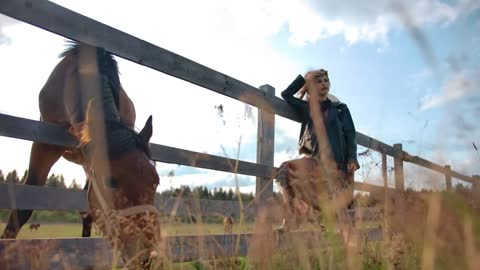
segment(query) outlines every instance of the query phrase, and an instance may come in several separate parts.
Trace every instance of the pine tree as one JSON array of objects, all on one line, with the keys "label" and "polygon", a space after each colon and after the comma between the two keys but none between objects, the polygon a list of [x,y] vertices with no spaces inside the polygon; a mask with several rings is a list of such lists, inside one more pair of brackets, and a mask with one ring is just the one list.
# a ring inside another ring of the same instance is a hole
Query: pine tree
[{"label": "pine tree", "polygon": [[202,190],[202,198],[206,199],[210,199],[211,196],[210,195],[209,191],[205,185]]},{"label": "pine tree", "polygon": [[20,183],[24,184],[26,181],[26,179],[28,175],[28,169],[26,169],[20,181]]},{"label": "pine tree", "polygon": [[61,175],[57,176],[58,182],[59,183],[58,187],[62,188],[66,188],[66,186],[64,176],[60,174]]},{"label": "pine tree", "polygon": [[19,184],[20,180],[18,177],[17,171],[16,170],[12,170],[14,171],[9,172],[6,177],[6,182],[8,183]]},{"label": "pine tree", "polygon": [[4,183],[5,181],[5,180],[2,170],[0,170],[0,183]]},{"label": "pine tree", "polygon": [[48,178],[47,181],[47,186],[52,187],[58,187],[59,185],[59,183],[56,175],[52,173]]},{"label": "pine tree", "polygon": [[227,200],[233,200],[234,198],[234,193],[232,189],[230,188],[229,188],[227,196]]},{"label": "pine tree", "polygon": [[80,185],[77,183],[75,179],[73,179],[69,187],[69,189],[80,190],[82,189]]}]

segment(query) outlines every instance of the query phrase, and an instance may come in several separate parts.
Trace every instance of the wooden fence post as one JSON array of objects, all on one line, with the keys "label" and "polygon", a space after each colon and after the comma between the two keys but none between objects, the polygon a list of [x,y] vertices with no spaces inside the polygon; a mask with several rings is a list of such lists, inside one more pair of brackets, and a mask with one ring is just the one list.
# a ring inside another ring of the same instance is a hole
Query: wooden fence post
[{"label": "wooden fence post", "polygon": [[381,153],[381,159],[382,157],[381,163],[382,179],[383,177],[384,187],[386,191],[388,188],[388,182],[387,165],[387,157],[386,153]]},{"label": "wooden fence post", "polygon": [[404,190],[404,180],[403,159],[403,149],[402,144],[394,144],[393,146],[396,151],[394,158],[394,166],[395,184],[395,188],[398,189],[402,191]]},{"label": "wooden fence post", "polygon": [[472,186],[472,190],[475,194],[479,195],[480,193],[480,175],[473,175],[472,177],[473,181]]},{"label": "wooden fence post", "polygon": [[[272,113],[258,108],[258,119],[257,142],[257,163],[273,167],[274,161],[274,146],[275,124],[275,115]],[[273,196],[273,183],[272,179],[261,177],[256,177],[256,190],[255,199],[258,206],[265,202],[269,198]],[[275,96],[275,89],[269,85],[263,85],[258,88],[264,92],[266,96]]]},{"label": "wooden fence post", "polygon": [[446,190],[447,192],[451,192],[452,190],[452,178],[451,167],[450,165],[446,165],[445,168],[445,174],[446,186]]}]

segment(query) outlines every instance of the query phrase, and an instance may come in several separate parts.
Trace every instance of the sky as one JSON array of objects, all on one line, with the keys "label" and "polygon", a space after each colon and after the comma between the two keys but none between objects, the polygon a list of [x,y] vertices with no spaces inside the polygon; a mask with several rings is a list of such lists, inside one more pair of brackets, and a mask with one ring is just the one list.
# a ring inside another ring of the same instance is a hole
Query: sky
[{"label": "sky", "polygon": [[[404,150],[442,165],[450,165],[456,170],[467,175],[480,174],[480,155],[472,145],[480,145],[478,118],[480,114],[480,0],[449,1],[431,0],[382,1],[262,0],[227,1],[223,0],[129,1],[86,0],[82,1],[55,0],[58,4],[254,86],[268,84],[275,87],[277,97],[296,76],[313,69],[328,69],[331,82],[331,93],[347,104],[352,114],[357,131],[389,144],[402,143]],[[121,74],[121,83],[136,106],[138,130],[142,128],[149,115],[153,116],[154,133],[151,142],[210,154],[231,157],[256,162],[257,109],[197,86],[117,57]],[[59,60],[58,56],[66,45],[66,39],[0,14],[0,113],[39,120],[38,93]],[[233,188],[237,179],[242,191],[254,191],[255,178],[176,165],[157,163],[157,169],[161,178],[159,191],[183,185]],[[296,148],[300,125],[276,115],[275,142],[275,165],[297,157]],[[21,172],[27,168],[31,142],[0,137],[0,168],[4,173],[16,169]],[[432,186],[432,180],[443,177],[406,163],[406,185],[418,188]],[[360,156],[362,168],[357,172],[356,181],[378,182],[379,155]],[[64,174],[67,184],[73,179],[82,184],[85,177],[81,167],[61,159],[50,172]],[[221,115],[215,107],[221,104],[225,110]]]}]

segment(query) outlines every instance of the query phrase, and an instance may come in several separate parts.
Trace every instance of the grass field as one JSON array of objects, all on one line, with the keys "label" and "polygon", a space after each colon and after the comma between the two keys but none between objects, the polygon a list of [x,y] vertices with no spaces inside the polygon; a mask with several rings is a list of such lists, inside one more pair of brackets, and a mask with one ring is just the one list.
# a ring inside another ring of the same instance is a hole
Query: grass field
[{"label": "grass field", "polygon": [[[57,238],[80,237],[81,235],[82,225],[78,223],[39,223],[42,225],[36,230],[29,230],[28,224],[23,227],[18,237],[20,239],[43,238]],[[184,235],[209,234],[223,234],[223,224],[165,224],[163,227],[169,236]],[[253,231],[253,224],[246,224],[241,227],[235,225],[232,232],[236,233],[247,233]],[[3,232],[6,223],[0,223],[0,231]],[[99,237],[93,230],[92,231],[92,237]]]},{"label": "grass field", "polygon": [[[328,244],[328,248],[315,248],[300,239],[289,239],[289,247],[284,250],[276,250],[272,245],[273,241],[260,233],[249,244],[249,253],[246,257],[226,258],[173,264],[165,269],[211,269],[215,270],[232,269],[286,269],[322,270],[327,269],[361,269],[365,270],[400,269],[444,270],[451,269],[480,270],[480,196],[474,192],[455,193],[419,192],[405,191],[407,192],[390,193],[384,204],[386,208],[395,209],[395,211],[385,211],[380,223],[387,233],[383,241],[364,241],[359,239],[351,245],[343,243],[342,239],[327,233],[325,237]],[[41,238],[80,237],[81,223],[65,223],[61,224],[42,223],[38,231],[30,231],[26,225],[21,232],[18,238]],[[216,234],[223,234],[223,224],[188,224],[184,223],[168,224],[163,223],[163,228],[169,236],[181,235]],[[254,232],[254,223],[248,223],[241,227],[237,223],[234,227],[234,233]],[[369,223],[356,223],[354,226],[363,228],[373,226]],[[307,225],[300,229],[304,230],[318,229],[318,225]],[[334,232],[336,224],[327,225],[327,231]],[[1,231],[6,224],[0,224]]]}]

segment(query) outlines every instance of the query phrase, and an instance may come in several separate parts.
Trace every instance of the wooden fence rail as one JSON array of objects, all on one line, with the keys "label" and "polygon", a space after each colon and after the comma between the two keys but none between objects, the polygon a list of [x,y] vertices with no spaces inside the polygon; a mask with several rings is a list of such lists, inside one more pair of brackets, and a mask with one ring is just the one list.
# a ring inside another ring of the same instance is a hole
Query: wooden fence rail
[{"label": "wooden fence rail", "polygon": [[[273,87],[265,85],[259,89],[150,43],[45,0],[1,0],[0,5],[0,13],[25,22],[73,40],[104,48],[115,55],[139,64],[145,66],[259,108],[259,121],[257,155],[257,163],[238,160],[155,144],[152,144],[152,158],[156,161],[177,164],[253,176],[257,177],[257,195],[267,194],[259,203],[271,195],[272,189],[271,179],[275,176],[277,168],[273,167],[274,114],[299,122],[298,115],[281,99],[275,96]],[[87,206],[86,194],[82,191],[63,190],[41,187],[6,185],[0,185],[0,208],[14,208],[71,211],[85,210]],[[355,183],[355,189],[377,193],[386,191],[387,156],[393,157],[395,166],[395,187],[403,190],[405,185],[403,167],[403,162],[409,162],[444,174],[447,185],[447,189],[451,190],[451,179],[455,178],[472,183],[475,188],[480,188],[478,176],[472,177],[466,176],[446,167],[409,154],[403,150],[400,144],[392,146],[357,132],[357,144],[382,153],[382,175],[385,183],[384,187],[361,183]],[[76,148],[77,142],[62,126],[0,114],[0,136],[4,136]],[[64,253],[74,257],[76,264],[91,263],[88,258],[96,258],[92,253],[99,255],[102,261],[108,261],[110,251],[102,239],[66,239],[50,240],[24,240],[0,241],[0,254],[5,254],[5,250],[21,246],[25,250],[38,244],[55,245]],[[192,254],[200,250],[191,243],[199,243],[198,239],[207,239],[207,245],[212,245],[212,250],[221,250],[227,246],[226,240],[233,236],[193,236],[189,237],[170,237],[169,242],[190,244]],[[201,255],[177,255],[180,249],[173,248],[172,257],[181,260],[196,258]],[[168,212],[172,201],[165,201],[158,204]],[[201,209],[207,213],[212,209],[200,203]],[[215,251],[213,256],[228,255],[223,251]],[[240,255],[246,255],[246,243],[245,248],[240,250]],[[19,257],[13,263],[24,262]],[[312,235],[306,239],[317,240]],[[26,258],[27,264],[33,261]],[[251,236],[240,236],[246,239]],[[82,250],[78,256],[78,250]]]},{"label": "wooden fence rail", "polygon": [[[26,185],[0,184],[0,209],[26,209],[56,211],[87,211],[88,207],[87,192],[82,190],[76,190],[60,188]],[[245,202],[242,210],[238,201],[214,200],[186,198],[168,198],[157,195],[154,204],[162,215],[167,216],[185,217],[194,215],[222,217],[231,214],[239,218],[241,209],[246,217],[251,218],[255,217],[255,204],[252,202]],[[373,220],[378,214],[378,209],[372,209],[366,208],[349,211],[353,218],[367,220]],[[383,187],[380,187],[366,184],[358,183],[357,188],[374,193],[378,193],[383,192]]]},{"label": "wooden fence rail", "polygon": [[[70,238],[68,239],[41,239],[7,240],[0,241],[0,261],[2,270],[47,269],[51,270],[62,269],[87,269],[92,266],[99,267],[111,267],[113,263],[111,245],[103,238]],[[173,262],[190,261],[198,259],[211,259],[220,257],[247,256],[253,234],[232,234],[227,235],[180,236],[174,236],[166,238],[169,257]],[[286,234],[281,234],[273,245],[278,250],[285,250],[291,248],[292,238],[299,245],[306,247],[322,247],[328,244],[320,232],[294,232]],[[382,231],[378,229],[369,229],[362,232],[364,239],[371,241],[378,241],[382,239]],[[239,248],[234,247],[239,240]]]}]

